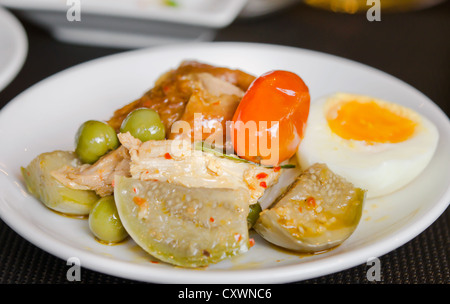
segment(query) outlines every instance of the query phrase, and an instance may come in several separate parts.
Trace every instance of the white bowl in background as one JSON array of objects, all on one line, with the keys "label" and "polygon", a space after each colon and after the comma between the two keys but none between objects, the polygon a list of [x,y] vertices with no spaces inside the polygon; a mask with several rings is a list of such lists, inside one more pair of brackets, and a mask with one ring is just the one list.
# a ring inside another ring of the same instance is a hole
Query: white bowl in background
[{"label": "white bowl in background", "polygon": [[[48,30],[58,40],[72,43],[125,48],[134,48],[173,43],[200,41],[209,41],[213,39],[217,29],[225,27],[235,20],[246,4],[248,0],[171,0],[178,5],[174,7],[163,4],[168,1],[158,0],[93,0],[87,1],[73,0],[69,1],[61,0],[0,0],[0,4],[12,10],[22,17]],[[67,17],[68,11],[79,8],[80,21],[69,21]]]},{"label": "white bowl in background", "polygon": [[26,33],[20,22],[8,10],[4,9],[0,5],[0,92],[10,84],[20,71],[26,59],[28,51],[28,41]]},{"label": "white bowl in background", "polygon": [[250,18],[263,16],[279,10],[283,9],[300,2],[300,0],[248,0],[247,3],[239,15],[240,18]]}]

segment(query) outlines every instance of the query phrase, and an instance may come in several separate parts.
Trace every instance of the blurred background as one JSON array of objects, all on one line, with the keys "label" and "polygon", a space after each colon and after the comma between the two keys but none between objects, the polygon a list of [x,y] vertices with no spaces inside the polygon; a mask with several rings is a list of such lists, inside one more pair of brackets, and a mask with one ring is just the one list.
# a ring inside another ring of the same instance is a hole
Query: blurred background
[{"label": "blurred background", "polygon": [[[384,0],[376,1],[354,0],[125,0],[0,0],[0,108],[34,84],[55,73],[89,60],[138,48],[174,43],[200,41],[241,41],[285,45],[323,52],[358,61],[386,72],[413,86],[430,98],[449,116],[450,98],[450,2],[443,0]],[[448,254],[449,230],[449,213],[447,210],[432,226],[408,243],[381,258],[383,269],[383,283],[448,283],[450,278]],[[65,262],[41,250],[22,238],[0,220],[0,283],[67,283]],[[364,283],[366,264],[345,271],[306,281],[306,283]],[[87,270],[83,274],[84,283],[125,283],[131,281]],[[379,20],[369,21],[378,8]]]},{"label": "blurred background", "polygon": [[370,9],[377,9],[381,12],[397,13],[421,10],[441,3],[445,0],[262,0],[126,0],[92,0],[88,1],[74,0],[63,1],[59,0],[0,0],[1,4],[17,13],[23,18],[49,31],[53,37],[62,41],[105,46],[131,48],[163,44],[174,42],[195,41],[209,41],[214,39],[218,30],[225,28],[235,21],[258,18],[284,10],[289,10],[298,5],[308,6],[325,10],[336,13],[355,14],[363,15]]}]

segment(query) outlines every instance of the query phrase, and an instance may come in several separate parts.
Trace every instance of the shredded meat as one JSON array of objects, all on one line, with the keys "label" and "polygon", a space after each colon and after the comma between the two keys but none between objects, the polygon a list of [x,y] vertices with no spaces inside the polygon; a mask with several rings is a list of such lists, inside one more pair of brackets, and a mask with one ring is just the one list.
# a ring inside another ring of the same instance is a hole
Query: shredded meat
[{"label": "shredded meat", "polygon": [[208,141],[212,146],[213,142],[217,146],[224,146],[226,138],[226,122],[232,120],[234,113],[244,93],[241,89],[234,85],[208,73],[199,73],[190,75],[185,78],[190,79],[195,88],[187,103],[183,114],[180,119],[181,125],[188,123],[191,132],[186,132],[182,126],[183,131],[178,132],[177,127],[177,122],[174,123],[171,131],[168,136],[168,139],[189,139],[194,142],[199,140]]},{"label": "shredded meat", "polygon": [[[134,110],[141,107],[150,108],[157,111],[166,129],[167,138],[174,138],[170,131],[172,124],[184,116],[190,116],[192,112],[189,109],[186,114],[186,106],[193,96],[192,103],[198,103],[198,99],[202,100],[207,108],[194,106],[190,107],[206,111],[212,110],[208,98],[223,102],[224,106],[222,111],[215,110],[214,114],[210,119],[215,121],[219,120],[222,121],[225,116],[228,118],[233,115],[236,105],[242,96],[242,92],[246,91],[255,78],[255,77],[242,71],[219,67],[193,61],[184,61],[177,69],[169,71],[161,76],[155,83],[155,86],[138,99],[116,111],[113,116],[108,122],[118,132],[122,122],[129,113]],[[210,76],[195,76],[195,75],[208,73]],[[231,101],[229,96],[235,96],[235,99]],[[207,124],[208,117],[204,116],[205,122]],[[206,95],[199,91],[204,91],[208,92]],[[226,96],[222,100],[221,95]]]},{"label": "shredded meat", "polygon": [[218,157],[212,154],[192,149],[191,142],[184,140],[176,140],[150,141],[142,142],[132,136],[127,132],[118,135],[120,141],[129,151],[131,160],[130,165],[130,173],[132,178],[143,180],[156,180],[179,184],[188,187],[227,188],[237,189],[242,188],[248,191],[250,195],[249,205],[255,203],[264,193],[266,189],[277,182],[281,172],[273,169],[247,163],[238,162],[229,159]]},{"label": "shredded meat", "polygon": [[52,172],[52,176],[67,187],[74,189],[85,190],[93,190],[101,197],[113,194],[113,185],[114,175],[129,176],[129,165],[130,157],[128,151],[125,147],[121,146],[120,147],[112,151],[105,155],[92,165],[86,164],[78,167],[66,166],[58,170]]}]

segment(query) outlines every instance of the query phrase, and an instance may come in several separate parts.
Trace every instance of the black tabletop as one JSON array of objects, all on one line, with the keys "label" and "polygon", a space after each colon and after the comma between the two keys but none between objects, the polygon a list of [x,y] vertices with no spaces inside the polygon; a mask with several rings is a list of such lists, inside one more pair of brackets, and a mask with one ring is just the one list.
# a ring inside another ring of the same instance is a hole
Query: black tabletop
[{"label": "black tabletop", "polygon": [[[286,45],[319,51],[351,59],[382,70],[410,84],[429,97],[448,115],[450,111],[450,2],[439,5],[425,10],[401,13],[382,12],[380,21],[368,22],[365,13],[352,15],[336,13],[316,9],[300,4],[270,15],[249,19],[238,19],[229,26],[218,31],[214,41],[242,41]],[[370,265],[364,264],[336,273],[303,281],[298,283],[402,283],[448,284],[450,276],[448,252],[449,246],[449,214],[448,209],[426,230],[404,245],[380,257],[381,275],[379,281],[369,281],[366,275]],[[44,30],[19,17],[26,30],[29,41],[29,52],[23,68],[15,79],[0,94],[0,106],[2,107],[20,93],[46,77],[82,62],[127,50],[120,49],[74,45],[58,42]],[[21,237],[0,220],[0,283],[70,283],[66,276],[68,267],[66,262],[40,249]],[[83,268],[81,283],[133,283],[137,282]]]}]

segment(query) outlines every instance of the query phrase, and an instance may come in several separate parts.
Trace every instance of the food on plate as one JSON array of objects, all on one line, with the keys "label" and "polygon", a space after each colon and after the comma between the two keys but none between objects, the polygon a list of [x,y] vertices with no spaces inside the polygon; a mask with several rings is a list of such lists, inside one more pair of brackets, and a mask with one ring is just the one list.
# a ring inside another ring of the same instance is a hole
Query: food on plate
[{"label": "food on plate", "polygon": [[89,214],[89,219],[88,219],[90,231],[93,233],[98,240],[107,244],[119,243],[128,237],[128,233],[123,226],[116,207],[114,196],[111,195],[100,198],[95,204]]},{"label": "food on plate", "polygon": [[[129,104],[115,111],[113,117],[107,122],[118,132],[122,122],[131,111],[141,107],[150,108],[157,111],[165,127],[167,139],[176,137],[179,133],[171,133],[172,124],[176,121],[180,120],[183,115],[190,116],[190,113],[185,113],[189,101],[194,97],[192,101],[193,105],[188,110],[205,106],[210,110],[214,109],[214,114],[210,113],[204,118],[204,124],[207,125],[209,120],[214,125],[217,121],[225,123],[224,117],[230,115],[227,111],[232,108],[231,101],[217,103],[223,90],[221,87],[231,85],[234,87],[232,91],[224,95],[234,95],[236,91],[240,93],[245,92],[255,77],[242,71],[222,67],[218,67],[207,64],[194,61],[184,61],[180,66],[165,73],[155,82],[155,86],[147,92],[140,98]],[[192,124],[190,128],[195,128]],[[204,136],[212,135],[208,133]],[[206,95],[206,99],[202,98]]]},{"label": "food on plate", "polygon": [[88,190],[82,190],[72,189],[63,185],[52,176],[52,171],[68,165],[75,167],[81,166],[81,163],[74,152],[68,151],[55,151],[40,154],[31,161],[27,167],[22,167],[21,171],[28,191],[50,209],[59,212],[72,215],[88,215],[92,207],[99,198],[94,191]]},{"label": "food on plate", "polygon": [[130,157],[128,151],[125,147],[121,146],[103,156],[92,165],[88,164],[79,165],[78,163],[68,163],[57,168],[55,167],[51,172],[51,176],[68,188],[79,190],[91,190],[101,197],[107,196],[113,194],[113,184],[114,176],[118,175],[123,176],[129,176],[129,163]]},{"label": "food on plate", "polygon": [[130,134],[142,141],[155,140],[161,140],[165,138],[165,128],[161,121],[157,112],[151,109],[145,108],[139,108],[129,113],[122,123],[120,128],[120,132],[123,133],[130,132]]},{"label": "food on plate", "polygon": [[296,180],[274,204],[274,206],[261,212],[259,218],[253,227],[266,240],[277,245],[291,250],[303,252],[316,252],[332,248],[340,244],[350,236],[358,225],[362,212],[365,190],[355,187],[343,178],[335,174],[324,164],[314,164],[303,171]]},{"label": "food on plate", "polygon": [[[232,120],[233,115],[244,93],[240,88],[226,81],[206,73],[192,74],[188,78],[193,80],[194,89],[186,105],[184,112],[179,120],[172,125],[171,134],[167,137],[170,139],[191,139],[191,141],[197,141],[202,140],[213,143],[217,146],[226,146],[227,136],[227,127],[226,123]],[[184,130],[185,128],[190,130]]]},{"label": "food on plate", "polygon": [[172,264],[189,267],[205,266],[242,253],[247,251],[250,245],[247,222],[249,196],[247,192],[241,189],[190,187],[159,181],[143,181],[136,179],[117,176],[115,182],[115,198],[120,217],[124,226],[129,234],[137,244],[153,256],[161,260]]},{"label": "food on plate", "polygon": [[91,164],[95,162],[109,151],[116,149],[119,144],[115,130],[111,126],[104,122],[95,120],[89,120],[82,124],[78,130],[75,140],[76,147],[75,151],[82,162],[85,163]]},{"label": "food on plate", "polygon": [[303,168],[318,162],[326,163],[333,172],[342,176],[357,186],[367,190],[367,198],[377,197],[391,193],[401,188],[410,182],[423,171],[431,159],[437,146],[439,135],[435,126],[427,119],[413,110],[394,103],[367,96],[353,94],[337,93],[312,102],[311,106],[307,128],[300,148],[297,154],[299,162]]},{"label": "food on plate", "polygon": [[119,139],[123,147],[127,148],[130,155],[130,174],[132,178],[140,180],[156,180],[179,184],[188,187],[223,188],[235,189],[242,188],[249,194],[248,204],[254,204],[263,194],[266,189],[276,182],[281,173],[280,168],[268,168],[255,164],[239,162],[226,158],[218,157],[214,154],[196,150],[192,146],[190,141],[182,140],[171,140],[142,142],[127,133],[119,133]]},{"label": "food on plate", "polygon": [[341,244],[354,232],[360,220],[365,199],[389,193],[403,186],[423,170],[433,155],[438,139],[436,128],[421,115],[402,106],[370,97],[340,93],[310,103],[309,89],[300,76],[288,71],[275,70],[256,77],[241,71],[186,60],[177,68],[164,73],[150,90],[137,100],[117,110],[108,122],[90,120],[82,124],[77,133],[74,151],[55,151],[38,155],[22,172],[28,190],[51,209],[64,213],[89,216],[88,225],[93,235],[104,244],[117,244],[128,236],[152,256],[171,264],[187,267],[205,266],[247,252],[255,240],[249,238],[249,229],[253,229],[267,241],[290,250],[305,252],[319,252]]},{"label": "food on plate", "polygon": [[279,168],[285,168],[289,170],[283,170],[278,179],[277,183],[274,184],[265,191],[263,195],[258,201],[260,205],[262,210],[269,208],[280,196],[284,194],[291,184],[293,184],[299,175],[303,172],[303,168],[300,167],[297,160],[295,156],[282,166]]},{"label": "food on plate", "polygon": [[296,152],[302,138],[308,118],[310,102],[310,96],[308,88],[304,82],[297,74],[288,71],[276,70],[265,73],[257,78],[247,90],[233,116],[233,129],[231,133],[234,149],[237,155],[248,160],[266,165],[276,165],[291,158]]},{"label": "food on plate", "polygon": [[259,202],[257,202],[254,204],[249,205],[249,212],[247,216],[247,221],[248,227],[249,229],[253,227],[259,217],[259,213],[260,214],[262,210],[261,206]]}]

